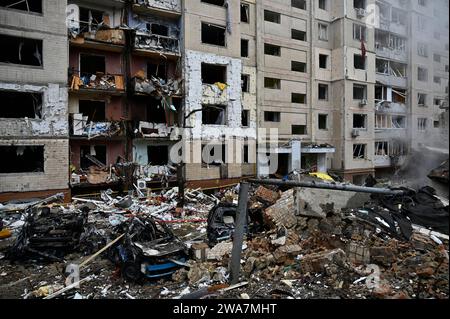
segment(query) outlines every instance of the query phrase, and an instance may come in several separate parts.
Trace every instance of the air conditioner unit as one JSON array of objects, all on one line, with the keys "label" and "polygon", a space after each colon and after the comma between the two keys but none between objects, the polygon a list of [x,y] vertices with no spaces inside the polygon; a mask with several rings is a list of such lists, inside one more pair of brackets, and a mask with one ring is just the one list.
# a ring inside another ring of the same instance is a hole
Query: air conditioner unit
[{"label": "air conditioner unit", "polygon": [[361,100],[359,106],[360,104],[360,107],[366,106],[368,103],[366,99],[363,99]]},{"label": "air conditioner unit", "polygon": [[147,189],[147,186],[146,181],[141,179],[142,180],[137,180],[137,188],[142,191]]},{"label": "air conditioner unit", "polygon": [[364,18],[366,16],[367,12],[365,9],[361,8],[355,8],[357,17],[360,18]]},{"label": "air conditioner unit", "polygon": [[357,129],[353,129],[352,132],[352,137],[355,138],[360,136],[360,131]]}]

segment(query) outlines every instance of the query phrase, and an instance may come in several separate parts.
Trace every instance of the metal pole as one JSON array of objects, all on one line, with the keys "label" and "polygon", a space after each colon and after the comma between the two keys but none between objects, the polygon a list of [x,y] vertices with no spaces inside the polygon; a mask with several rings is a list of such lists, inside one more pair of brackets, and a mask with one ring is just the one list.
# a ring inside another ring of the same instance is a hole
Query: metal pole
[{"label": "metal pole", "polygon": [[236,221],[236,225],[233,236],[233,243],[231,259],[230,279],[232,285],[239,282],[240,268],[240,264],[242,249],[245,225],[247,217],[247,207],[249,184],[246,182],[241,182],[240,186],[238,207],[237,212]]},{"label": "metal pole", "polygon": [[356,192],[377,194],[388,195],[401,195],[405,193],[401,190],[393,190],[385,188],[379,188],[367,187],[352,185],[332,183],[316,182],[304,182],[290,181],[286,181],[275,179],[266,179],[262,180],[258,179],[251,179],[247,181],[254,184],[267,185],[272,185],[292,187],[316,188],[321,189],[326,189],[344,191],[349,191]]}]

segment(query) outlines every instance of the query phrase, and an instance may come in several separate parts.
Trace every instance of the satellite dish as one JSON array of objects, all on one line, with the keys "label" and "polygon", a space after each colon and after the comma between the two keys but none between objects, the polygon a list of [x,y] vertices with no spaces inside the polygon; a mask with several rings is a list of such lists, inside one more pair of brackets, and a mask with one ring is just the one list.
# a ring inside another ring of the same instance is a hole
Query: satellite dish
[{"label": "satellite dish", "polygon": [[80,15],[80,11],[78,5],[74,4],[68,4],[66,8],[66,24],[69,29],[79,29],[80,27],[79,19]]}]

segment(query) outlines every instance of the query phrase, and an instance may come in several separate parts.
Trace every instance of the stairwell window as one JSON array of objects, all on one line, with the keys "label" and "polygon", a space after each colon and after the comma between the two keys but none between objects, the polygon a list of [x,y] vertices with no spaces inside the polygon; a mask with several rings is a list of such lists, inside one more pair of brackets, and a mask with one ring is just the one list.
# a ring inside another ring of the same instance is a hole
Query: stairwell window
[{"label": "stairwell window", "polygon": [[363,25],[357,24],[353,24],[353,37],[355,40],[364,41],[366,40],[367,36],[366,37],[367,28]]},{"label": "stairwell window", "polygon": [[328,41],[328,26],[325,24],[319,23],[318,26],[318,39],[324,41]]}]

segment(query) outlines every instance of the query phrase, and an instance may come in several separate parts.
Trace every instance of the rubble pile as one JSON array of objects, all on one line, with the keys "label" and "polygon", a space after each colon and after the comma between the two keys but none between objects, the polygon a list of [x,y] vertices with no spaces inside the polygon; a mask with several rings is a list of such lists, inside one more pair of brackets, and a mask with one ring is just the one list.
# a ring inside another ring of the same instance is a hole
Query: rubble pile
[{"label": "rubble pile", "polygon": [[[184,210],[178,207],[178,189],[174,188],[157,193],[142,194],[114,197],[111,190],[102,192],[100,198],[92,199],[75,197],[70,205],[50,204],[46,201],[29,206],[11,205],[0,206],[0,215],[5,228],[11,230],[12,236],[0,241],[0,277],[1,297],[16,298],[178,298],[182,299],[215,298],[284,298],[293,299],[322,298],[377,298],[396,299],[419,298],[448,298],[448,208],[427,187],[416,191],[405,189],[404,195],[374,195],[362,207],[337,209],[332,203],[322,203],[320,215],[305,209],[308,205],[295,189],[283,191],[274,186],[252,186],[249,196],[248,215],[244,228],[246,236],[242,247],[240,283],[230,286],[230,270],[233,233],[236,225],[239,186],[207,194],[199,190],[186,190]],[[66,281],[68,264],[80,270],[81,286],[74,290]],[[427,211],[427,216],[420,215],[418,211]]]}]

